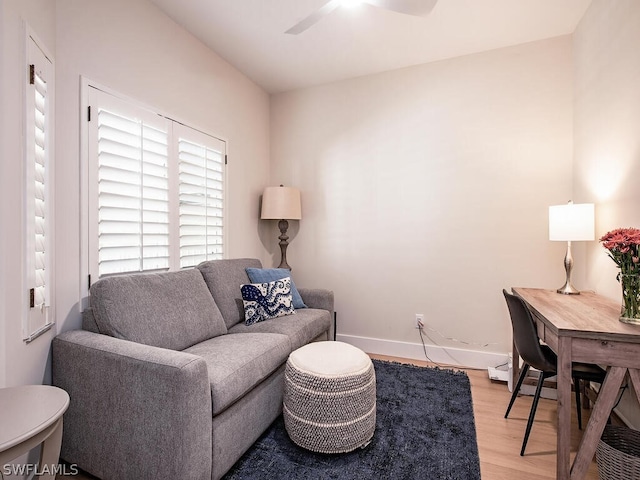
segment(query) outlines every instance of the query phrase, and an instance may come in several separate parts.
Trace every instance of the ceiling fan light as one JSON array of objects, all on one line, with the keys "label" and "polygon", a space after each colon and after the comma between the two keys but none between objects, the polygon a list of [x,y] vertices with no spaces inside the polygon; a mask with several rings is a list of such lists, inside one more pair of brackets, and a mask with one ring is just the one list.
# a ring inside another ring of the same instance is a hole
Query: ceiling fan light
[{"label": "ceiling fan light", "polygon": [[350,8],[354,8],[361,4],[366,3],[378,7],[404,14],[422,16],[426,15],[431,11],[438,0],[326,0],[325,4],[317,10],[301,20],[296,24],[285,32],[285,34],[297,35],[303,32],[315,24],[325,16],[340,7]]},{"label": "ceiling fan light", "polygon": [[354,8],[364,3],[364,0],[340,0],[340,6],[344,8]]}]

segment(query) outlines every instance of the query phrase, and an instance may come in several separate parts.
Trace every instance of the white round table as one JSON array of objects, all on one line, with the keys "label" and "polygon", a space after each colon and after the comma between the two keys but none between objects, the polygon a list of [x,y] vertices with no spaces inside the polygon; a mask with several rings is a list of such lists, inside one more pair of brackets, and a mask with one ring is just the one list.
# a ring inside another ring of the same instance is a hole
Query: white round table
[{"label": "white round table", "polygon": [[0,389],[0,467],[4,465],[42,443],[40,458],[36,471],[41,473],[37,478],[54,480],[58,465],[62,436],[63,420],[62,416],[69,406],[69,396],[65,391],[57,387],[42,385],[30,385]]}]

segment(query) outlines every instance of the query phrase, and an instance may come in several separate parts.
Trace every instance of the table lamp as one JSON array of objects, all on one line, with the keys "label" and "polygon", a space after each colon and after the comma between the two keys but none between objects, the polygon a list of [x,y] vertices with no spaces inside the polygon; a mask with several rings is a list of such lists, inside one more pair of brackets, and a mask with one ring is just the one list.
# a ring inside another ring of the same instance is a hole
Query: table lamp
[{"label": "table lamp", "polygon": [[288,220],[301,220],[301,210],[300,191],[292,187],[285,187],[281,185],[278,187],[267,187],[264,191],[262,198],[261,219],[266,220],[279,220],[278,226],[280,231],[279,242],[281,253],[281,261],[278,268],[285,268],[291,270],[286,258],[286,253],[289,237],[287,236],[288,224]]},{"label": "table lamp", "polygon": [[571,200],[565,205],[549,206],[549,240],[554,241],[567,241],[567,250],[564,261],[566,273],[566,282],[557,292],[563,294],[579,294],[580,292],[571,284],[571,274],[573,266],[573,259],[571,251],[571,241],[590,241],[594,240],[594,204],[574,204]]}]

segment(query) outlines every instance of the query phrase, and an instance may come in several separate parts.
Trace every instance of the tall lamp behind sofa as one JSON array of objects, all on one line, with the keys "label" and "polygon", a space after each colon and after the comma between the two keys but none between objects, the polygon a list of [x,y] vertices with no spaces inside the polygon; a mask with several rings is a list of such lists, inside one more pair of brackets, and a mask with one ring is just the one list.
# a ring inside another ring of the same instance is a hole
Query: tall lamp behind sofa
[{"label": "tall lamp behind sofa", "polygon": [[280,231],[279,242],[281,253],[281,261],[278,268],[285,268],[291,270],[287,262],[286,253],[289,238],[287,234],[288,226],[288,220],[301,220],[301,209],[300,192],[297,188],[280,186],[278,187],[267,187],[264,191],[262,199],[261,219],[266,220],[279,220],[278,226]]}]

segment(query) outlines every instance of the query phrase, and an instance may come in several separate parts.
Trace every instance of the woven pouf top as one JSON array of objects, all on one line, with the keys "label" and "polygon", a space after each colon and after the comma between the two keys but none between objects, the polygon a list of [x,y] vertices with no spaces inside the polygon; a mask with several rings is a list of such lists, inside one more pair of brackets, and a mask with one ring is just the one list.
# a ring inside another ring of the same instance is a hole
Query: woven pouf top
[{"label": "woven pouf top", "polygon": [[364,352],[346,343],[331,341],[313,343],[302,347],[290,354],[285,370],[285,394],[283,411],[286,429],[290,437],[297,445],[316,452],[327,453],[344,453],[366,445],[371,439],[375,430],[376,398],[375,373],[371,360]]},{"label": "woven pouf top", "polygon": [[369,357],[361,350],[349,344],[336,341],[326,341],[324,342],[315,342],[304,346],[291,353],[288,360],[294,368],[302,372],[324,377],[341,377],[355,375],[365,372],[371,367],[372,363]]}]

